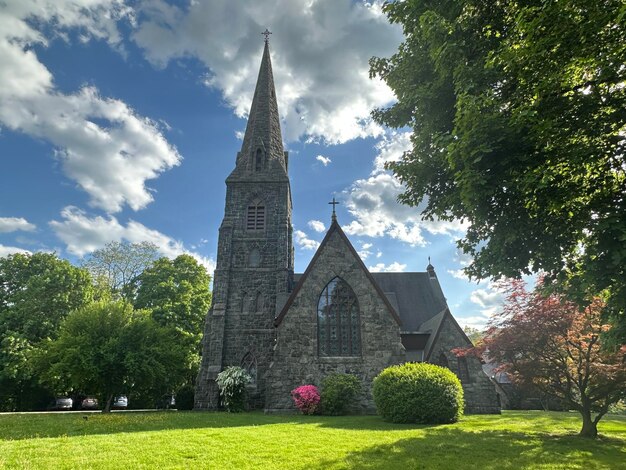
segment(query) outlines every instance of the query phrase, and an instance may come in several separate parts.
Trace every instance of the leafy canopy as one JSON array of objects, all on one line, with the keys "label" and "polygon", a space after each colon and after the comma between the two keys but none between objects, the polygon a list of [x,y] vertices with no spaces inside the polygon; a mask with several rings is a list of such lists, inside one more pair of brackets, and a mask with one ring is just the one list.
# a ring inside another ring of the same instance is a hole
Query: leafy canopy
[{"label": "leafy canopy", "polygon": [[110,242],[104,247],[95,251],[85,260],[84,265],[91,273],[100,288],[108,290],[117,298],[123,298],[129,301],[133,300],[135,295],[137,277],[158,258],[158,250],[157,246],[149,242],[134,243],[120,242]]},{"label": "leafy canopy", "polygon": [[73,311],[63,322],[58,339],[50,343],[46,354],[39,358],[41,368],[45,370],[44,377],[59,390],[80,390],[90,394],[101,394],[106,402],[104,411],[109,411],[113,395],[136,391],[157,390],[162,393],[179,385],[182,380],[185,351],[179,347],[177,339],[170,329],[162,328],[151,319],[149,312],[134,309],[126,301],[99,301]]},{"label": "leafy canopy", "polygon": [[[74,267],[67,261],[59,259],[55,254],[44,253],[14,254],[0,258],[0,409],[24,409],[44,405],[40,399],[47,400],[47,394],[39,389],[30,359],[41,346],[43,340],[57,337],[60,325],[69,312],[91,301],[93,296],[93,290],[89,273],[82,269]],[[29,399],[30,391],[37,392]]]},{"label": "leafy canopy", "polygon": [[532,385],[548,395],[562,401],[569,407],[581,413],[583,420],[581,435],[588,437],[597,437],[597,424],[611,406],[626,396],[626,345],[619,350],[602,347],[600,343],[601,335],[612,327],[603,320],[602,311],[605,303],[598,297],[584,309],[556,294],[545,296],[540,285],[528,293],[522,280],[513,280],[504,285],[507,294],[503,310],[494,317],[481,345],[471,350],[481,357],[485,354],[515,381],[522,385]]},{"label": "leafy canopy", "polygon": [[376,120],[388,126],[412,128],[412,149],[390,167],[406,187],[400,202],[416,206],[425,200],[425,218],[464,219],[471,224],[459,246],[474,259],[467,272],[476,278],[508,276],[543,271],[582,298],[609,289],[611,305],[623,314],[626,304],[626,165],[624,158],[626,135],[626,5],[623,0],[508,1],[459,0],[389,2],[383,7],[391,22],[402,25],[406,40],[391,58],[372,58],[370,75],[383,78],[399,99],[393,106],[373,112]]}]

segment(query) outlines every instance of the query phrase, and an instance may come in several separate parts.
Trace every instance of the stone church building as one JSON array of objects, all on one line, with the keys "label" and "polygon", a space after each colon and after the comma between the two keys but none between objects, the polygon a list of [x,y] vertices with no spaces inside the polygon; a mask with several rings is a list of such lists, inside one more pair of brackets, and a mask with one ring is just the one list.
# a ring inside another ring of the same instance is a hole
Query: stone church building
[{"label": "stone church building", "polygon": [[335,372],[356,374],[362,381],[364,391],[359,411],[366,413],[375,411],[371,390],[372,379],[385,367],[410,361],[425,361],[446,366],[458,375],[464,388],[467,413],[498,413],[500,409],[494,385],[484,373],[478,358],[456,358],[451,349],[471,344],[450,312],[433,266],[429,264],[426,272],[370,273],[333,215],[331,226],[304,274],[294,274],[294,253],[288,153],[284,151],[267,39],[241,151],[237,154],[235,168],[226,179],[227,188],[224,219],[220,226],[212,305],[206,318],[201,366],[197,381],[195,400],[195,409],[217,409],[219,400],[215,377],[228,365],[244,366],[253,378],[249,388],[251,406],[271,412],[295,410],[290,391],[303,384],[320,385],[325,375]]}]

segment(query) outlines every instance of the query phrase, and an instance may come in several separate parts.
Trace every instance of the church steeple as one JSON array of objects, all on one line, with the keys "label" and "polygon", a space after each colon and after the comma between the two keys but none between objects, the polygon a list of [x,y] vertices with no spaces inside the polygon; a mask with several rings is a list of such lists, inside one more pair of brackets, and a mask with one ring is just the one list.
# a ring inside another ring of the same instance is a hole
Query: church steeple
[{"label": "church steeple", "polygon": [[269,47],[269,43],[266,38],[263,54],[247,125],[241,149],[237,157],[237,165],[231,176],[241,177],[245,175],[268,176],[287,176],[287,155],[284,151],[283,147],[279,116],[274,83]]}]

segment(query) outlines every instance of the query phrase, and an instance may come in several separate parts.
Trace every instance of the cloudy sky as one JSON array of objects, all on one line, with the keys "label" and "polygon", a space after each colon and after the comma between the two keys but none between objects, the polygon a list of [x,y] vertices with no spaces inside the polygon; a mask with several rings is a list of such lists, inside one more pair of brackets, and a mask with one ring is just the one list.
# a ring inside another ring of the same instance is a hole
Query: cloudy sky
[{"label": "cloudy sky", "polygon": [[368,78],[368,61],[371,56],[390,56],[402,40],[400,28],[389,25],[378,1],[332,0],[281,0],[249,1],[215,0],[6,0],[0,3],[0,256],[15,252],[53,251],[74,263],[110,241],[152,241],[167,257],[189,252],[212,270],[214,266],[218,228],[223,214],[226,177],[233,168],[244,129],[263,48],[262,30],[271,29],[270,48],[286,147],[290,152],[297,272],[303,272],[327,229],[332,211],[327,203],[334,195],[340,202],[337,217],[371,271],[424,271],[430,255],[454,316],[464,325],[482,325],[501,299],[488,283],[469,283],[460,270],[468,262],[455,250],[455,240],[464,233],[462,223],[420,221],[418,210],[395,203],[403,186],[384,169],[384,163],[398,158],[409,145],[409,132],[378,127],[369,117],[371,109],[390,104],[395,97],[383,83]]}]

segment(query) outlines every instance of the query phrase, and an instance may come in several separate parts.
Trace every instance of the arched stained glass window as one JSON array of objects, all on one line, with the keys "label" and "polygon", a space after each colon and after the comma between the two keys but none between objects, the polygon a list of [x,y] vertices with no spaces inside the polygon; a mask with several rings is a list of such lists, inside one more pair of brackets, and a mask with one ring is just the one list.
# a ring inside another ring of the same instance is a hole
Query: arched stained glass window
[{"label": "arched stained glass window", "polygon": [[249,385],[256,386],[257,382],[257,364],[256,357],[252,353],[248,352],[244,356],[241,363],[241,367],[249,374],[252,380]]},{"label": "arched stained glass window", "polygon": [[359,356],[361,352],[360,319],[358,303],[352,288],[341,278],[336,277],[326,285],[320,296],[318,303],[318,350],[320,356]]}]

